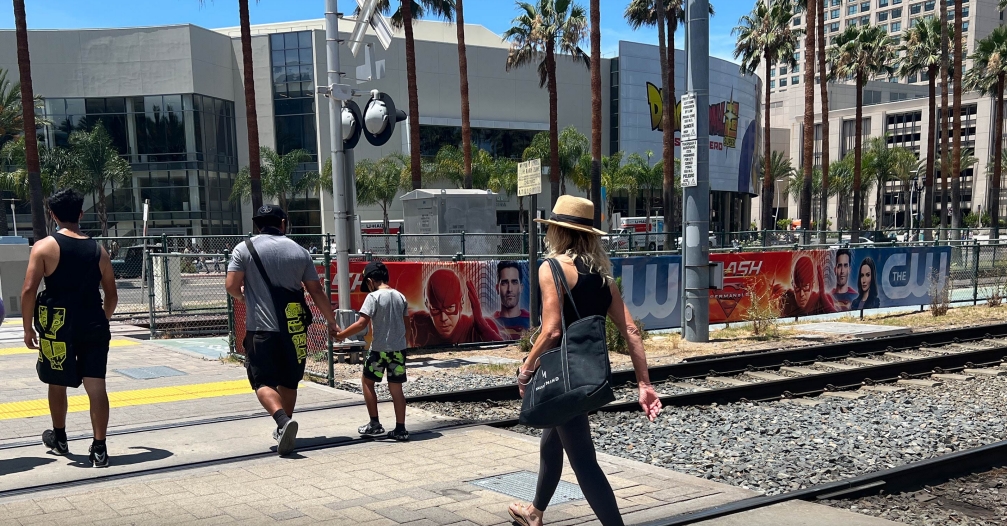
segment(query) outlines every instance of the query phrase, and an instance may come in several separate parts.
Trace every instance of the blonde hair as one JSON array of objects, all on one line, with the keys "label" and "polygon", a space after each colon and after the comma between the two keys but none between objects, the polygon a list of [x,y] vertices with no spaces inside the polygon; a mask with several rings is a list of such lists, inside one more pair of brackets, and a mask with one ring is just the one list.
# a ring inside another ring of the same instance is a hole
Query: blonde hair
[{"label": "blonde hair", "polygon": [[614,281],[611,270],[611,263],[606,253],[602,248],[597,235],[561,227],[554,225],[550,225],[545,236],[545,242],[548,250],[547,257],[553,258],[560,255],[565,255],[574,260],[581,259],[587,266],[590,271],[599,273],[607,286]]}]

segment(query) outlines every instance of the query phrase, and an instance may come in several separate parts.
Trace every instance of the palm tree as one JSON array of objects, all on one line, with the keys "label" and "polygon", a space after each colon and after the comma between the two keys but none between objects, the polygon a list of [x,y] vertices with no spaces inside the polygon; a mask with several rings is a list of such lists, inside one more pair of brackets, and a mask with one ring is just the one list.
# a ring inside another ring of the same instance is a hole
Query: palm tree
[{"label": "palm tree", "polygon": [[[822,145],[821,152],[822,183],[825,188],[830,188],[830,159],[828,82],[830,78],[826,62],[825,25],[825,0],[820,0],[817,4],[817,37],[818,41],[817,52],[821,109],[822,117]],[[819,230],[823,231],[820,235],[820,244],[825,242],[825,231],[828,227],[828,192],[823,192],[820,208],[822,216],[819,221]]]},{"label": "palm tree", "polygon": [[[429,11],[435,16],[451,21],[454,9],[454,0],[397,0],[398,8],[391,14],[392,26],[396,28],[404,28],[405,37],[410,145],[410,171],[414,190],[422,187],[422,168],[420,147],[419,110],[416,67],[416,57],[413,25],[415,20],[423,18]],[[387,15],[391,12],[391,0],[378,0],[375,9]],[[467,86],[467,73],[464,81]],[[360,13],[358,7],[355,13]]]},{"label": "palm tree", "polygon": [[885,30],[877,26],[849,26],[837,37],[836,44],[829,51],[832,76],[836,78],[854,78],[856,85],[856,94],[854,182],[853,195],[854,199],[852,227],[855,239],[862,225],[863,200],[862,185],[862,141],[863,89],[866,81],[880,74],[892,74],[895,70],[889,65],[895,63],[896,53],[891,39]]},{"label": "palm tree", "polygon": [[[35,107],[32,81],[25,8],[25,0],[14,0],[14,9],[16,32],[17,55],[19,70],[22,118],[23,123],[35,123]],[[24,132],[26,148],[26,166],[28,177],[32,215],[32,226],[34,239],[38,241],[47,236],[47,232],[40,172],[40,167],[36,129],[32,126],[24,126]]]},{"label": "palm tree", "polygon": [[459,60],[460,84],[462,148],[464,159],[464,188],[472,189],[472,152],[470,114],[470,107],[466,45],[465,42],[464,13],[463,0],[454,0],[455,4],[456,29]]},{"label": "palm tree", "polygon": [[590,199],[595,203],[593,223],[596,228],[600,228],[601,222],[600,202],[602,142],[601,137],[602,132],[601,69],[601,57],[600,0],[589,0],[590,18],[590,35],[591,57],[590,79],[592,106],[591,115],[591,156],[592,160],[590,174],[591,185],[590,190]]},{"label": "palm tree", "polygon": [[894,171],[894,178],[899,181],[903,193],[902,200],[904,207],[904,214],[903,218],[904,226],[908,226],[908,218],[912,214],[911,191],[913,181],[917,178],[920,173],[925,172],[927,161],[919,159],[914,151],[907,148],[897,149]]},{"label": "palm tree", "polygon": [[876,191],[875,214],[878,229],[883,225],[884,199],[884,193],[888,181],[903,178],[908,178],[910,170],[914,170],[918,162],[915,154],[912,150],[901,147],[888,147],[888,136],[870,138],[864,161],[868,172],[868,177]]},{"label": "palm tree", "polygon": [[840,230],[847,228],[850,223],[849,213],[850,197],[853,191],[854,168],[853,164],[854,158],[853,152],[849,152],[846,156],[830,166],[830,176],[827,187],[829,196],[833,196],[837,197],[837,228]]},{"label": "palm tree", "polygon": [[797,0],[804,9],[805,16],[804,79],[804,100],[803,147],[803,175],[804,181],[801,187],[802,191],[799,197],[799,216],[805,229],[811,229],[812,219],[812,198],[814,170],[813,153],[815,127],[814,82],[814,77],[816,57],[815,49],[816,41],[816,24],[811,20],[817,14],[817,5],[816,0]]},{"label": "palm tree", "polygon": [[763,87],[765,92],[764,103],[764,148],[763,161],[765,165],[763,172],[762,225],[764,229],[771,225],[774,184],[771,178],[771,167],[770,114],[771,114],[769,78],[771,69],[776,62],[783,62],[792,67],[796,64],[793,56],[796,48],[800,30],[793,29],[790,22],[792,17],[790,0],[771,0],[771,4],[767,5],[765,0],[757,0],[755,7],[751,13],[742,17],[738,26],[732,30],[732,34],[737,36],[737,43],[734,52],[734,58],[741,58],[741,71],[745,74],[755,74],[759,65],[764,63],[765,73]]},{"label": "palm tree", "polygon": [[587,25],[587,19],[583,8],[569,0],[538,0],[537,4],[518,2],[520,14],[512,22],[513,26],[504,33],[503,38],[512,42],[505,69],[510,70],[537,62],[540,87],[547,86],[549,99],[551,206],[560,195],[559,176],[560,172],[559,155],[556,56],[557,51],[585,64],[590,68],[590,59],[580,47]]},{"label": "palm tree", "polygon": [[[507,195],[508,197],[517,195],[517,174],[516,169],[512,170],[503,170],[495,171],[488,182],[488,188],[495,192]],[[523,204],[524,196],[518,196],[519,212],[519,231],[525,233],[525,216]],[[537,157],[526,157],[526,160]]]},{"label": "palm tree", "polygon": [[[954,151],[949,149],[948,156],[941,161],[941,165],[950,168],[957,165],[963,173],[978,164],[978,160],[974,155],[973,149],[960,149],[958,157],[953,157]],[[961,178],[961,173],[956,174],[949,172],[949,177],[953,182],[955,178]],[[945,209],[943,215],[947,215],[947,209]],[[954,228],[953,222],[950,228]],[[952,215],[955,209],[952,208]]]},{"label": "palm tree", "polygon": [[404,154],[394,153],[377,160],[365,159],[356,163],[355,167],[357,202],[362,205],[369,206],[377,205],[381,208],[383,217],[383,234],[389,234],[389,225],[388,210],[401,187],[402,181],[401,175],[409,160]]},{"label": "palm tree", "polygon": [[[928,132],[927,139],[928,149],[926,153],[926,176],[924,184],[925,194],[923,201],[923,221],[921,228],[930,229],[933,212],[935,184],[935,161],[937,157],[936,147],[937,111],[936,81],[939,75],[941,56],[941,21],[937,18],[932,17],[922,21],[908,30],[900,47],[903,54],[903,59],[900,65],[898,75],[904,77],[926,74],[928,78],[929,89]],[[926,239],[930,241],[930,233],[928,229]]]},{"label": "palm tree", "polygon": [[[631,0],[624,13],[624,17],[634,30],[644,26],[658,27],[658,35],[662,84],[662,121],[661,128],[663,136],[662,166],[665,167],[663,189],[665,231],[667,232],[666,246],[671,246],[673,217],[675,216],[676,192],[679,183],[675,176],[674,145],[673,110],[677,100],[675,89],[675,35],[678,25],[685,22],[685,13],[682,0],[665,0],[659,3],[652,0]],[[710,15],[715,13],[711,3],[709,9]]]},{"label": "palm tree", "polygon": [[941,93],[940,117],[941,133],[940,154],[938,158],[942,160],[940,167],[942,189],[941,194],[940,226],[942,233],[947,226],[948,188],[948,175],[952,168],[942,163],[949,158],[949,131],[948,126],[949,90],[948,85],[950,73],[949,54],[948,50],[951,28],[948,23],[946,2],[941,0],[940,5],[941,35],[941,61],[940,72],[942,72]]},{"label": "palm tree", "polygon": [[[30,191],[26,163],[26,155],[24,137],[22,136],[15,140],[4,143],[0,150],[0,191],[10,192],[21,200],[30,200]],[[71,184],[71,177],[77,173],[76,166],[76,160],[69,149],[61,147],[49,148],[40,142],[38,147],[40,162],[40,178],[44,195],[50,195],[60,188]],[[44,203],[44,214],[48,218],[48,204]]]},{"label": "palm tree", "polygon": [[[0,147],[7,143],[23,132],[23,115],[20,96],[20,82],[12,84],[7,78],[7,71],[0,68]],[[5,236],[9,234],[5,205],[0,207],[0,236]]]},{"label": "palm tree", "polygon": [[95,196],[95,206],[103,237],[108,237],[108,223],[106,199],[106,192],[115,187],[129,184],[132,176],[132,170],[128,162],[120,156],[103,124],[99,121],[91,130],[74,131],[69,138],[70,147],[74,160],[76,173],[71,176],[71,185],[86,194],[90,193]]},{"label": "palm tree", "polygon": [[[290,199],[300,194],[318,190],[323,187],[331,187],[331,159],[324,167],[326,176],[313,171],[302,172],[298,170],[299,166],[312,160],[311,154],[299,148],[281,155],[269,147],[262,147],[259,152],[262,159],[262,194],[268,197],[278,199],[280,207],[289,212],[288,208]],[[248,166],[241,169],[235,179],[230,198],[232,202],[240,202],[250,198],[250,171]]]},{"label": "palm tree", "polygon": [[[248,167],[250,180],[249,194],[253,210],[257,210],[262,205],[261,168],[260,150],[254,82],[250,27],[249,0],[238,0],[239,8],[240,39],[241,43],[244,93],[248,140],[249,163]],[[198,0],[201,7],[206,0]]]},{"label": "palm tree", "polygon": [[961,184],[960,175],[963,169],[958,163],[961,159],[962,145],[961,112],[962,90],[962,71],[964,67],[964,56],[962,48],[963,0],[954,0],[955,19],[954,24],[954,40],[953,81],[954,85],[953,100],[953,126],[952,178],[951,199],[952,207],[951,229],[960,228],[961,218]]},{"label": "palm tree", "polygon": [[614,152],[613,154],[603,157],[601,164],[602,165],[601,182],[602,186],[606,188],[605,211],[606,218],[611,222],[612,218],[613,203],[616,193],[622,191],[627,191],[631,194],[636,191],[636,182],[633,176],[633,170],[627,170],[623,163],[623,152]]},{"label": "palm tree", "polygon": [[1003,160],[1003,115],[1005,80],[1007,80],[1007,27],[999,26],[986,37],[977,43],[972,58],[973,66],[965,77],[965,88],[977,91],[994,98],[994,113],[993,158],[990,162],[992,170],[987,208],[990,214],[993,238],[999,238],[999,228],[1000,195]]},{"label": "palm tree", "polygon": [[637,153],[630,154],[626,159],[625,170],[633,178],[635,190],[647,192],[644,203],[646,218],[647,232],[650,232],[650,221],[655,190],[662,188],[663,182],[663,160],[659,160],[655,165],[650,164],[655,153],[648,150],[645,157]]}]

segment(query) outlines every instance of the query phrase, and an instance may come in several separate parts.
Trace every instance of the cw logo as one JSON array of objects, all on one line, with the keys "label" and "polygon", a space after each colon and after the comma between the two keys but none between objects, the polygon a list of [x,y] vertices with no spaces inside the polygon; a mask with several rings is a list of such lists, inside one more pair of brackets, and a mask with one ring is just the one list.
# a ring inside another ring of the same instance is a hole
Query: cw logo
[{"label": "cw logo", "polygon": [[[937,290],[942,290],[948,274],[948,253],[941,253],[937,268],[934,267],[934,253],[927,252],[925,264],[921,270],[919,263],[919,253],[912,253],[908,269],[901,269],[906,266],[906,253],[893,254],[886,259],[881,275],[882,279],[881,283],[884,294],[890,299],[903,299],[911,295],[917,298],[924,298],[929,296],[930,292],[929,278],[936,272],[938,279]],[[905,281],[905,285],[897,285],[893,284],[893,278],[900,282]]]},{"label": "cw logo", "polygon": [[[642,301],[637,297],[635,283],[639,277],[637,267],[633,265],[623,265],[621,273],[625,301],[634,317],[643,319],[649,316],[659,319],[669,318],[677,306],[679,294],[679,263],[668,263],[667,268],[667,274],[666,283],[658,284],[657,273],[659,264],[647,264],[644,271],[645,291]],[[667,294],[663,303],[657,303],[657,292],[659,287],[666,288]]]}]

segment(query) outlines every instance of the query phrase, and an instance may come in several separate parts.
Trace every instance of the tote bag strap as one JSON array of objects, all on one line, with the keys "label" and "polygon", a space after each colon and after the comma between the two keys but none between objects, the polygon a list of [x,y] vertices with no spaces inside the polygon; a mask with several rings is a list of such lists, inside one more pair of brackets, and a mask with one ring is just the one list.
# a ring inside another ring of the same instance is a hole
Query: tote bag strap
[{"label": "tote bag strap", "polygon": [[269,277],[265,270],[260,258],[251,240],[246,238],[245,244],[259,272],[266,284],[267,288],[271,290],[273,286]]}]

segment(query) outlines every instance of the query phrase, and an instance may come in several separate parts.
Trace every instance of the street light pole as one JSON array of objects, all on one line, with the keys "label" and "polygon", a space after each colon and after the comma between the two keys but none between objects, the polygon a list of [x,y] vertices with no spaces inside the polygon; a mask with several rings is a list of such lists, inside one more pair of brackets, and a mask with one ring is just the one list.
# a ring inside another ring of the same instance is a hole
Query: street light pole
[{"label": "street light pole", "polygon": [[[688,186],[683,182],[683,208],[684,212],[683,233],[683,252],[684,276],[682,335],[689,342],[707,342],[709,338],[709,289],[710,285],[709,240],[710,207],[709,158],[709,0],[687,0],[686,48],[687,52],[687,92],[694,101],[695,115],[695,137],[694,152],[695,180]],[[686,173],[686,141],[683,140],[683,180]]]}]

